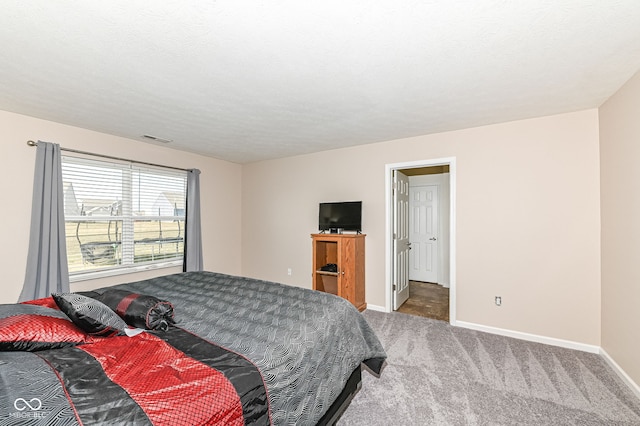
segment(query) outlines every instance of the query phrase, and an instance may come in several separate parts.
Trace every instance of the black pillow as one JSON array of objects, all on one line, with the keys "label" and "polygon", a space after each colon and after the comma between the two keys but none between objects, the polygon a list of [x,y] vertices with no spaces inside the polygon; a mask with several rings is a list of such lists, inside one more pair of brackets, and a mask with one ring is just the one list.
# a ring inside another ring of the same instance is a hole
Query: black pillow
[{"label": "black pillow", "polygon": [[117,313],[128,324],[134,327],[156,330],[166,331],[170,325],[175,323],[173,306],[170,302],[161,300],[153,296],[140,294],[125,290],[117,289],[110,289],[97,296],[93,296]]},{"label": "black pillow", "polygon": [[94,336],[109,337],[119,335],[125,335],[125,329],[128,328],[126,323],[112,310],[107,306],[99,301],[76,293],[64,293],[62,294],[52,294],[52,296],[59,307],[77,326],[86,332]]}]

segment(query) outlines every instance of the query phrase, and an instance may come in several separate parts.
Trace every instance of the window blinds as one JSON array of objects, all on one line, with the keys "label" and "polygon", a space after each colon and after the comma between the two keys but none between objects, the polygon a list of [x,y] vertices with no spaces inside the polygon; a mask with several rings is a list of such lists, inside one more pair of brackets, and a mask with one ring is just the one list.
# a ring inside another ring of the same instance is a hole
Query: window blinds
[{"label": "window blinds", "polygon": [[67,251],[70,275],[105,270],[117,270],[182,262],[184,250],[185,209],[186,203],[186,172],[168,168],[145,166],[134,163],[98,160],[63,155],[62,164]]}]

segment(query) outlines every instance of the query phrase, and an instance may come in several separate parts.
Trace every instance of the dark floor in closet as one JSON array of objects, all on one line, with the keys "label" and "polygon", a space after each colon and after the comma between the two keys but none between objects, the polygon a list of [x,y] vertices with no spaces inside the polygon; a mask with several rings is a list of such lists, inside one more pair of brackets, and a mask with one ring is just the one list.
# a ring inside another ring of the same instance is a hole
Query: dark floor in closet
[{"label": "dark floor in closet", "polygon": [[396,311],[400,312],[434,319],[449,322],[449,289],[433,283],[428,283],[416,281],[409,281],[409,299]]}]

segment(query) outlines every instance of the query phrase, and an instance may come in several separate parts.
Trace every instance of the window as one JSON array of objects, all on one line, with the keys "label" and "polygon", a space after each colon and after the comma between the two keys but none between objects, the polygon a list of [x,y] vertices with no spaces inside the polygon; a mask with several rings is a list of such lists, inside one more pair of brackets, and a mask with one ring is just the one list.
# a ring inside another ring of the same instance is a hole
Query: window
[{"label": "window", "polygon": [[102,271],[105,276],[135,270],[181,264],[183,259],[186,197],[186,172],[164,168],[143,166],[133,163],[121,163],[67,156],[63,156],[62,165],[67,256],[70,276],[79,278],[84,274]]}]

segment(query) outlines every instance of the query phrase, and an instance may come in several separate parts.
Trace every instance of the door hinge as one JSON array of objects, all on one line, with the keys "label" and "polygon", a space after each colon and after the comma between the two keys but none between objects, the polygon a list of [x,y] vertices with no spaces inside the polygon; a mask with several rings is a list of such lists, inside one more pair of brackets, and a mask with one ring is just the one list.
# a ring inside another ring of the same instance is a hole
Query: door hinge
[{"label": "door hinge", "polygon": [[396,287],[397,288],[395,283],[394,285],[393,283],[393,291],[396,291]]}]

